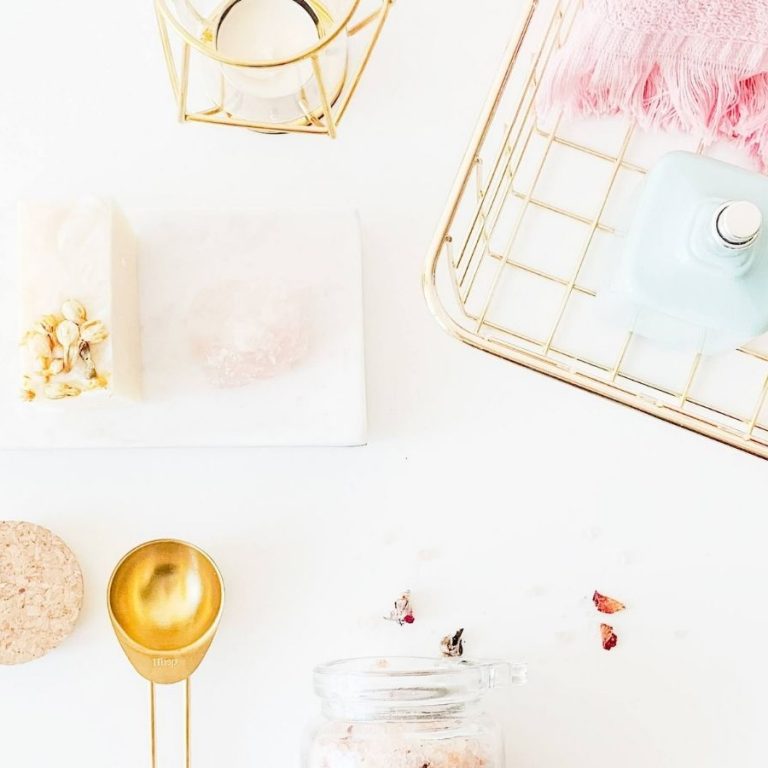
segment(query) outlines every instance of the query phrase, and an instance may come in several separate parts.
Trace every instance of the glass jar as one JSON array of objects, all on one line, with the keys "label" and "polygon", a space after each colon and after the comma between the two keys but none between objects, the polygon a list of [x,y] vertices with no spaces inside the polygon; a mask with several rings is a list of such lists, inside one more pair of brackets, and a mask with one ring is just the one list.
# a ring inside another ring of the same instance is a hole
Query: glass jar
[{"label": "glass jar", "polygon": [[414,658],[384,658],[338,661],[315,669],[315,690],[322,700],[323,721],[313,732],[306,749],[304,768],[475,768],[504,768],[503,738],[499,727],[483,710],[483,698],[491,689],[524,681],[524,668],[504,662],[471,662]]}]

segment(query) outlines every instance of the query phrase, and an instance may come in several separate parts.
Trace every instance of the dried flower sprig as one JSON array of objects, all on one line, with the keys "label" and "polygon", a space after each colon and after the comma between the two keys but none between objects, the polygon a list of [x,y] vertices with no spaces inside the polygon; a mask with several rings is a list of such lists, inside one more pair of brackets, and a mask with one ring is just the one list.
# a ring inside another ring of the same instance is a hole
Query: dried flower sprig
[{"label": "dried flower sprig", "polygon": [[465,629],[461,628],[456,633],[444,637],[441,643],[441,651],[443,656],[447,658],[461,658],[464,654],[464,642],[463,637]]},{"label": "dried flower sprig", "polygon": [[398,623],[400,626],[413,624],[415,621],[414,611],[411,602],[411,591],[406,591],[394,602],[394,606],[389,615],[383,618]]},{"label": "dried flower sprig", "polygon": [[59,314],[47,314],[38,319],[25,334],[22,341],[30,359],[29,370],[23,373],[21,398],[30,403],[41,395],[52,400],[76,397],[86,391],[108,387],[107,378],[98,372],[92,354],[92,348],[108,339],[109,332],[100,320],[89,320],[86,308],[78,300],[70,299],[62,304]]}]

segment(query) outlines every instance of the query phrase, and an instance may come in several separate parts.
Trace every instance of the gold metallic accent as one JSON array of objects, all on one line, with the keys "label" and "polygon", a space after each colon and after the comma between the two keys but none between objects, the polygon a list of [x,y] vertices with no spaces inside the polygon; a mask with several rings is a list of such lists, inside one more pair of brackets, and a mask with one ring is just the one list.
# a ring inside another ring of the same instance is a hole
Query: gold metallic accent
[{"label": "gold metallic accent", "polygon": [[[570,327],[568,309],[573,297],[592,302],[597,294],[584,278],[583,268],[598,235],[614,238],[616,232],[602,220],[621,174],[643,175],[648,171],[630,157],[636,127],[628,123],[619,151],[590,146],[562,135],[561,119],[550,129],[539,125],[534,105],[543,76],[556,51],[568,37],[582,0],[528,0],[519,33],[511,42],[462,164],[429,255],[422,283],[430,310],[447,332],[468,345],[764,458],[768,458],[768,353],[751,344],[732,353],[736,362],[746,361],[755,369],[754,394],[738,394],[732,381],[713,391],[708,358],[693,354],[676,387],[670,384],[667,372],[636,370],[630,361],[638,339],[632,332],[617,340],[613,355],[602,361],[573,342],[561,341]],[[551,151],[554,146],[560,151],[602,162],[610,172],[605,188],[591,215],[571,211],[546,199],[536,190],[545,167],[558,163]],[[575,249],[573,270],[559,276],[547,265],[516,255],[522,224],[533,208],[586,227],[584,238]],[[508,271],[524,274],[541,286],[551,286],[563,291],[563,298],[552,313],[547,330],[537,338],[530,331],[498,316],[503,303],[498,289]],[[531,180],[525,190],[519,177],[526,160]],[[533,158],[533,137],[543,146]],[[697,139],[692,151],[705,152],[705,146]],[[521,53],[531,47],[530,57]]]},{"label": "gold metallic accent", "polygon": [[328,125],[328,133],[331,138],[335,139],[337,135],[336,130],[336,123],[331,106],[331,100],[330,100],[323,76],[320,62],[317,56],[313,55],[311,60],[312,62],[313,72],[317,82],[321,98],[323,113],[326,117]]},{"label": "gold metallic accent", "polygon": [[[308,0],[319,19],[318,28],[320,39],[316,45],[294,56],[274,61],[248,61],[230,58],[219,53],[215,48],[213,31],[218,16],[228,4],[224,5],[208,19],[204,19],[192,8],[193,15],[205,28],[199,37],[195,37],[177,19],[167,0],[155,0],[155,8],[164,56],[180,122],[204,123],[244,128],[268,134],[287,133],[323,135],[336,139],[338,126],[344,117],[377,45],[394,0],[382,0],[379,8],[360,18],[362,0],[352,0],[348,12],[335,24],[320,0]],[[306,108],[306,97],[299,102],[305,114],[303,118],[291,123],[277,123],[259,122],[242,119],[224,110],[224,83],[220,102],[201,109],[189,110],[190,92],[193,87],[189,58],[194,55],[201,56],[220,64],[247,70],[262,70],[306,62],[311,65],[314,79],[321,97],[321,108],[313,111]],[[364,41],[356,55],[358,60],[352,68],[348,67],[338,88],[329,93],[323,77],[319,56],[324,50],[342,35],[350,39],[359,38]],[[177,64],[174,54],[174,39],[181,44],[181,65]]]},{"label": "gold metallic accent", "polygon": [[222,612],[224,587],[220,572],[209,556],[193,545],[174,540],[158,540],[141,545],[127,554],[116,566],[108,587],[108,609],[113,628],[124,652],[138,673],[150,682],[150,734],[152,767],[157,768],[156,708],[155,685],[185,682],[185,723],[186,765],[190,766],[190,712],[191,706],[190,677],[206,655],[218,628]]}]

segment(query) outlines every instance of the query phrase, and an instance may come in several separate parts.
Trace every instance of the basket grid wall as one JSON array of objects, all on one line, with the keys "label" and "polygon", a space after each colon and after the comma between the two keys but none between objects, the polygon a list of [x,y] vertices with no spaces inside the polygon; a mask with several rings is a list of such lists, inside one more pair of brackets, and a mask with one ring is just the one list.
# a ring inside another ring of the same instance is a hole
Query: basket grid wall
[{"label": "basket grid wall", "polygon": [[[600,314],[598,297],[621,250],[617,236],[647,169],[667,150],[706,151],[697,138],[683,136],[651,137],[622,120],[570,122],[561,116],[551,125],[540,124],[535,111],[536,96],[545,69],[568,34],[581,5],[580,0],[533,1],[527,13],[521,38],[511,47],[505,69],[472,143],[424,277],[430,307],[445,327],[464,342],[767,458],[768,454],[768,339],[761,339],[731,354],[715,357],[673,352],[605,323]],[[731,148],[719,146],[706,152],[745,164],[746,158]],[[532,37],[541,43],[527,49]]]}]

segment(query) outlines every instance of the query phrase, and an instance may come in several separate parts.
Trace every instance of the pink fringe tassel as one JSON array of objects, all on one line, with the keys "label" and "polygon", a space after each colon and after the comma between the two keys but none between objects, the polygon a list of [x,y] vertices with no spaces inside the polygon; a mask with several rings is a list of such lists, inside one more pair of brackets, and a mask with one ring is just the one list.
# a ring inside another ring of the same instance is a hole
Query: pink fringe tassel
[{"label": "pink fringe tassel", "polygon": [[716,40],[706,36],[626,29],[612,24],[602,15],[587,7],[580,14],[566,46],[557,53],[543,82],[538,102],[538,113],[547,121],[562,110],[569,116],[605,116],[621,114],[633,117],[643,129],[677,129],[701,135],[707,144],[720,138],[736,142],[747,149],[763,172],[768,172],[768,46],[742,40]]}]

